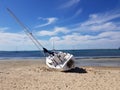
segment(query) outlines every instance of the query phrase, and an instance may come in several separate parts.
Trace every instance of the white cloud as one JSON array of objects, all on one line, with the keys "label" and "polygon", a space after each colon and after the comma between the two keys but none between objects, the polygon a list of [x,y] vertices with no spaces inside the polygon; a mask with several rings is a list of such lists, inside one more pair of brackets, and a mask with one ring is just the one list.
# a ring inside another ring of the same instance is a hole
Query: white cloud
[{"label": "white cloud", "polygon": [[120,18],[120,12],[118,11],[111,11],[103,13],[93,14],[89,15],[89,19],[83,23],[82,22],[82,26],[90,25],[95,24],[99,24],[107,22],[117,18]]},{"label": "white cloud", "polygon": [[35,28],[43,27],[48,25],[52,24],[58,20],[58,19],[54,17],[46,18],[39,17],[38,19],[44,20],[47,21],[46,23],[35,26]]},{"label": "white cloud", "polygon": [[61,48],[61,46],[64,46],[64,49],[67,49],[74,48],[72,49],[77,48],[81,49],[96,48],[118,48],[120,44],[120,39],[119,41],[120,36],[120,32],[104,32],[102,33],[101,33],[97,35],[93,36],[94,35],[80,35],[79,33],[75,33],[70,35],[66,35],[61,37],[51,37],[50,41],[54,39],[55,41],[56,48],[60,48],[61,50],[63,47]]},{"label": "white cloud", "polygon": [[52,37],[48,40],[53,41],[54,40],[55,41],[59,41],[60,39],[60,37],[55,36],[53,37]]},{"label": "white cloud", "polygon": [[[52,37],[48,40],[40,40],[38,39],[42,45],[49,49],[51,49],[53,40],[54,40],[55,44],[55,49],[75,49],[79,48],[79,49],[96,48],[115,48],[119,47],[120,43],[120,32],[118,31],[106,31],[108,32],[103,32],[97,35],[88,35],[90,34],[83,35],[79,33],[73,33],[68,35],[60,36],[61,37],[55,36]],[[18,50],[38,50],[31,40],[24,34],[18,33],[12,33],[4,32],[0,32],[0,50],[15,50],[17,45]],[[60,31],[60,29],[56,29],[59,31]]]},{"label": "white cloud", "polygon": [[78,25],[74,27],[74,29],[85,32],[92,31],[94,32],[95,30],[95,32],[100,31],[114,31],[118,30],[119,32],[120,28],[120,22],[119,21],[115,21],[115,19],[119,19],[120,17],[120,13],[117,9],[116,11],[111,11],[103,13],[91,14],[89,16],[88,20],[85,21],[78,24],[76,24]]},{"label": "white cloud", "polygon": [[81,1],[79,0],[67,0],[69,1],[60,6],[60,8],[68,8],[75,5]]},{"label": "white cloud", "polygon": [[55,27],[53,31],[49,31],[45,30],[39,31],[38,34],[40,36],[51,36],[59,34],[57,33],[61,33],[65,34],[69,32],[69,30],[67,28],[63,27]]},{"label": "white cloud", "polygon": [[[120,39],[120,32],[108,31],[110,32],[104,32],[100,34],[97,36],[95,37],[98,38],[107,38],[112,40],[113,39]],[[119,40],[118,42],[120,42]]]},{"label": "white cloud", "polygon": [[0,27],[0,32],[2,32],[9,29],[8,27]]},{"label": "white cloud", "polygon": [[74,17],[78,16],[80,13],[81,15],[82,9],[79,9],[79,11],[78,9],[74,15]]},{"label": "white cloud", "polygon": [[89,26],[90,28],[90,30],[97,31],[101,31],[114,30],[120,30],[120,24],[118,24],[114,22],[105,22],[107,23],[96,24]]},{"label": "white cloud", "polygon": [[1,42],[0,44],[7,44],[8,45],[13,44],[11,45],[15,44],[17,43],[15,42],[20,43],[24,40],[25,35],[20,33],[14,33],[4,32],[0,32],[0,36]]},{"label": "white cloud", "polygon": [[2,31],[4,32],[0,32],[0,50],[8,50],[6,51],[12,50],[16,50],[16,46],[18,50],[29,50],[34,49],[32,50],[36,49],[36,48],[32,41],[23,33],[13,33]]},{"label": "white cloud", "polygon": [[[0,50],[9,50],[7,51],[12,50],[16,50],[16,46],[17,48],[17,50],[38,50],[38,49],[28,37],[29,36],[24,35],[26,34],[22,32],[23,33],[13,33],[5,31],[1,31],[3,32],[0,32]],[[66,28],[62,27],[55,27],[54,29],[54,33],[52,34],[56,34],[61,32],[64,33],[68,33],[69,32]],[[40,40],[38,39],[39,42],[43,45],[48,48],[51,48],[52,43],[47,40]],[[51,45],[47,46],[49,45],[47,44],[51,44]],[[55,40],[57,39],[56,37]]]}]

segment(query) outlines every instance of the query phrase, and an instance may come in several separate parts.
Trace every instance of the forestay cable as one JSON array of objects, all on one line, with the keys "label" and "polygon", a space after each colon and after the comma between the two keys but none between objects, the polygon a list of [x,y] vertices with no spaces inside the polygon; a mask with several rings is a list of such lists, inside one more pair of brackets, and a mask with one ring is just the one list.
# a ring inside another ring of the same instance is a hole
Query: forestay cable
[{"label": "forestay cable", "polygon": [[41,50],[40,45],[44,50],[44,48],[40,42],[36,39],[25,25],[18,19],[12,11],[8,8],[7,9],[7,10],[14,19],[15,17],[15,19],[20,26],[23,27],[25,32],[32,41],[37,47],[40,51]]}]

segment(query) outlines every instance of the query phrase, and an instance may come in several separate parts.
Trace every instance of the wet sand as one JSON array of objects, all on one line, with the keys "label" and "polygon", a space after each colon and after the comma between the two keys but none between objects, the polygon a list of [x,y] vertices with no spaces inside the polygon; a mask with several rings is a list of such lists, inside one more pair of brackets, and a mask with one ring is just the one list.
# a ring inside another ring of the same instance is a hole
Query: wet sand
[{"label": "wet sand", "polygon": [[40,60],[17,60],[13,59],[15,60],[0,60],[0,90],[120,90],[120,67],[93,67],[89,66],[85,67],[78,67],[70,71],[66,72],[62,72],[57,70],[50,69],[44,64],[46,63]]}]

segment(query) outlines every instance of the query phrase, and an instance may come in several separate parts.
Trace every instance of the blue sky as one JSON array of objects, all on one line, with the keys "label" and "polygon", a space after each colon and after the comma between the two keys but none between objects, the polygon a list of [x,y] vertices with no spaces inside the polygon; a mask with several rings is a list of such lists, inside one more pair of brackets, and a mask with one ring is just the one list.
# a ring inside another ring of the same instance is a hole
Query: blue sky
[{"label": "blue sky", "polygon": [[55,45],[55,49],[107,49],[116,48],[120,47],[120,0],[0,0],[0,50],[16,50],[16,48],[19,50],[38,50],[34,44],[31,41],[25,34],[22,29],[16,22],[8,13],[6,9],[6,7],[10,8],[21,21],[28,27],[29,27],[31,32],[35,35],[42,45],[49,49],[52,49],[52,44],[54,41]]}]

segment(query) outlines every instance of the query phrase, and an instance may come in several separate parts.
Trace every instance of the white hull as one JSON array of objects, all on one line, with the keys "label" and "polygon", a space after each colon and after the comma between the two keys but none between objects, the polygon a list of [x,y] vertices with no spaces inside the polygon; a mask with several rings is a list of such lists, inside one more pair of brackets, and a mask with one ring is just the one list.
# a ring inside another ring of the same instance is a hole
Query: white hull
[{"label": "white hull", "polygon": [[73,55],[68,53],[59,52],[57,53],[53,54],[55,55],[51,55],[47,57],[46,58],[46,63],[48,67],[61,70],[64,71],[69,70],[73,68],[74,68],[75,64],[74,66],[74,60],[75,60]]}]

